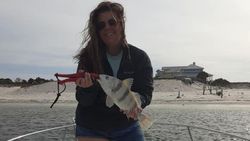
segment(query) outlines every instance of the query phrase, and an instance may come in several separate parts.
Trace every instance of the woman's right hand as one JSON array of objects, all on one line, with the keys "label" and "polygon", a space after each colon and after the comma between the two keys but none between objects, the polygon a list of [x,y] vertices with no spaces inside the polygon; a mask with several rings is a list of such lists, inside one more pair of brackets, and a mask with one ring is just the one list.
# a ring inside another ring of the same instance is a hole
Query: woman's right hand
[{"label": "woman's right hand", "polygon": [[[76,81],[76,85],[80,87],[87,88],[92,86],[93,85],[93,81],[92,81],[90,73],[86,72],[85,73],[83,78],[78,78]],[[81,70],[78,71],[81,72]]]}]

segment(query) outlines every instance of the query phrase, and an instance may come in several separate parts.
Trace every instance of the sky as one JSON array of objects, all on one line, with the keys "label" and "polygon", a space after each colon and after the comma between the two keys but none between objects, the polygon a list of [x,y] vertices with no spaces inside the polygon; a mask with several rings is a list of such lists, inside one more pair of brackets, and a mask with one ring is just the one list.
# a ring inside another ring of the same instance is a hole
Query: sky
[{"label": "sky", "polygon": [[[214,75],[214,79],[223,78],[233,82],[250,82],[250,0],[146,0],[115,0],[124,6],[126,14],[126,35],[129,43],[138,47],[147,52],[151,60],[154,72],[164,66],[185,66],[195,62],[199,66],[204,67],[204,71]],[[82,39],[81,32],[86,25],[90,12],[96,7],[100,0],[0,0],[0,78],[9,78],[14,79],[18,77],[24,79],[40,77],[53,79],[56,72],[65,73],[72,73],[76,71],[77,64],[73,57],[80,50],[80,44]]]}]

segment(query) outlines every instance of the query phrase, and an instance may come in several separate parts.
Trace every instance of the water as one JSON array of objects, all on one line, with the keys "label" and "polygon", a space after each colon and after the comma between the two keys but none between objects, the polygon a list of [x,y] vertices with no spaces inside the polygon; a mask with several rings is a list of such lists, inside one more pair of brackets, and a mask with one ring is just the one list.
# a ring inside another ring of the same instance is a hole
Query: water
[{"label": "water", "polygon": [[[188,133],[187,129],[182,127],[168,126],[163,123],[175,123],[191,125],[195,126],[202,127],[223,131],[244,137],[250,139],[250,105],[224,105],[208,104],[210,105],[202,104],[192,104],[178,105],[175,104],[171,105],[159,105],[151,106],[150,111],[153,112],[155,117],[161,117],[152,127],[152,129],[158,129],[156,130],[149,130],[148,134],[152,136],[154,141],[156,137],[160,140],[184,140],[182,141],[188,140]],[[232,138],[221,136],[220,134],[216,134],[211,132],[203,131],[196,129],[192,131],[194,136],[195,140],[201,141],[222,140],[231,140]]]},{"label": "water", "polygon": [[31,132],[44,129],[67,124],[72,124],[72,119],[74,116],[75,109],[76,105],[74,104],[57,104],[51,109],[49,108],[50,104],[42,104],[26,103],[28,104],[22,103],[3,103],[1,104],[0,105],[0,122],[0,141],[4,141],[13,137]]},{"label": "water", "polygon": [[[145,134],[147,140],[160,141],[188,141],[189,139],[188,133],[186,128],[167,125],[164,123],[171,123],[186,124],[196,126],[209,128],[239,135],[243,137],[250,138],[250,105],[232,105],[208,104],[210,105],[202,104],[163,104],[159,105],[152,105],[144,111],[151,116],[155,121],[152,127]],[[62,104],[56,104],[54,108],[50,109],[49,104],[33,103],[0,103],[0,141],[5,141],[8,139],[24,134],[38,130],[60,126],[68,124],[72,124],[72,119],[74,116],[76,104],[72,103]],[[29,140],[58,140],[56,137],[60,136],[62,138],[74,138],[73,128],[67,128],[69,129],[53,131],[31,137],[29,137]],[[192,129],[191,131],[194,136],[194,140],[204,141],[237,140],[232,138],[211,132]]]}]

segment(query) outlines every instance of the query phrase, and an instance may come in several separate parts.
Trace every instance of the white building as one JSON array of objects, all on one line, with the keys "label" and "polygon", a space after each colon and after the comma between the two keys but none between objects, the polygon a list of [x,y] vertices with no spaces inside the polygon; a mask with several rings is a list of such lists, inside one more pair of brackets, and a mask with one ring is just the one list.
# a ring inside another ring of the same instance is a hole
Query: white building
[{"label": "white building", "polygon": [[162,70],[157,70],[156,78],[163,79],[172,79],[189,78],[196,78],[196,77],[199,73],[203,71],[204,68],[196,65],[194,61],[193,64],[191,64],[187,66],[178,66],[166,67],[162,67]]}]

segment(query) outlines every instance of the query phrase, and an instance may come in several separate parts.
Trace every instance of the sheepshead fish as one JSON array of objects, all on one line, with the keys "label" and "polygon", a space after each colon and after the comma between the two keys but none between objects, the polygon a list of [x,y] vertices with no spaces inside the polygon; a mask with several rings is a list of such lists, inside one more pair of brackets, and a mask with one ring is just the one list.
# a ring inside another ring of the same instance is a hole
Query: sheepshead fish
[{"label": "sheepshead fish", "polygon": [[[126,111],[130,111],[136,107],[141,107],[141,103],[140,96],[139,94],[131,91],[130,89],[132,85],[133,81],[133,79],[132,78],[126,79],[122,81],[119,79],[108,75],[100,74],[98,79],[97,80],[106,94],[107,95],[106,102],[106,106],[110,108],[115,104],[122,110]],[[151,128],[152,123],[151,119],[150,119],[145,115],[141,113],[138,116],[141,128],[144,130],[147,130],[150,126]]]}]

